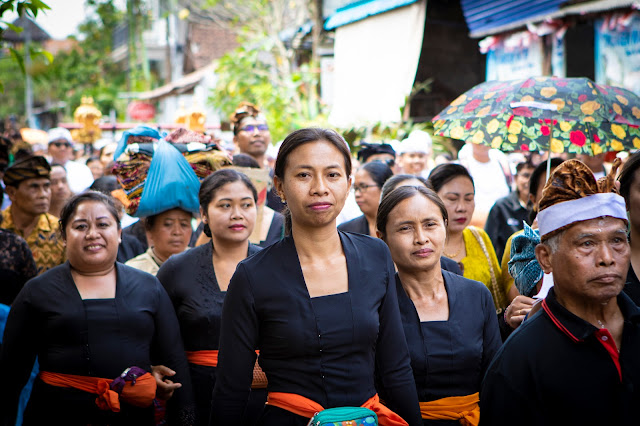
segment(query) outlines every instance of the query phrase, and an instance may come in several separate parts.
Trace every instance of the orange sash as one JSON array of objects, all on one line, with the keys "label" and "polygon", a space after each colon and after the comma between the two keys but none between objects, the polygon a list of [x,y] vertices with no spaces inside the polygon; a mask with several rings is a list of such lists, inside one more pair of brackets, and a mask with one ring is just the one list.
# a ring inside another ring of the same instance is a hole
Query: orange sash
[{"label": "orange sash", "polygon": [[38,376],[42,381],[50,385],[65,388],[72,388],[99,395],[96,399],[96,405],[101,409],[116,412],[120,412],[120,396],[125,402],[138,407],[147,407],[152,405],[156,392],[156,380],[149,372],[137,378],[134,385],[130,382],[126,382],[121,394],[111,390],[109,386],[113,380],[95,377],[56,373],[41,371]]},{"label": "orange sash", "polygon": [[218,361],[218,350],[200,350],[198,351],[186,351],[187,358],[189,363],[205,366],[213,367],[217,367]]},{"label": "orange sash", "polygon": [[420,402],[421,415],[423,419],[436,420],[458,420],[462,426],[478,426],[480,417],[479,400],[479,392],[470,395],[444,398],[427,402]]},{"label": "orange sash", "polygon": [[[307,398],[297,394],[278,392],[269,392],[266,404],[278,407],[303,417],[311,419],[317,412],[325,410],[321,405]],[[384,426],[408,426],[407,422],[394,412],[382,404],[379,399],[378,394],[374,395],[361,406],[367,408],[377,413],[379,425]]]},{"label": "orange sash", "polygon": [[[218,363],[218,350],[202,350],[198,351],[186,351],[188,361],[193,364],[211,367],[217,367]],[[267,379],[265,374],[260,367],[257,360],[255,361],[252,386],[253,389],[267,388]],[[259,355],[259,350],[255,353]]]}]

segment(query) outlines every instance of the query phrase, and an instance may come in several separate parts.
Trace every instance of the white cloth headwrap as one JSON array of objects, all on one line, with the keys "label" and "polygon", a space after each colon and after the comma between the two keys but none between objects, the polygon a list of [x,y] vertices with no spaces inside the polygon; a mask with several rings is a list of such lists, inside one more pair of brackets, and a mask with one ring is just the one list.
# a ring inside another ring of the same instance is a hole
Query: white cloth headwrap
[{"label": "white cloth headwrap", "polygon": [[558,203],[547,208],[539,212],[538,217],[539,230],[541,237],[567,225],[577,222],[608,216],[620,219],[627,220],[627,214],[624,198],[617,194],[613,193],[598,193],[577,199]]}]

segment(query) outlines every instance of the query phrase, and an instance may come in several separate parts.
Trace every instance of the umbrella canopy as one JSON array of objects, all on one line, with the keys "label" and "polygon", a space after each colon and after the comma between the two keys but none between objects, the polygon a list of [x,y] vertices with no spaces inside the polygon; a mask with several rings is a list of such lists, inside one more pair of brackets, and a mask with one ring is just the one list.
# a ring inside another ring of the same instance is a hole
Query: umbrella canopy
[{"label": "umbrella canopy", "polygon": [[443,136],[485,144],[504,151],[522,150],[598,154],[604,151],[619,151],[631,148],[640,148],[640,97],[625,89],[599,85],[586,78],[571,78],[539,77],[505,82],[485,82],[462,94],[433,119],[435,133]]}]

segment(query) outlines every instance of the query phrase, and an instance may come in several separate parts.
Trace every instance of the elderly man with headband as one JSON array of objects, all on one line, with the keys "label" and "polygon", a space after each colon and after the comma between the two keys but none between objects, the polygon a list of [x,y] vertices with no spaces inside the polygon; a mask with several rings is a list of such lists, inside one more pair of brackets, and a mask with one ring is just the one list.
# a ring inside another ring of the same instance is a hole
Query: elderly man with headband
[{"label": "elderly man with headband", "polygon": [[544,273],[553,273],[555,285],[542,303],[542,309],[525,322],[507,341],[495,357],[485,377],[480,395],[481,424],[497,426],[517,423],[521,425],[612,425],[637,424],[637,410],[640,400],[640,309],[622,292],[629,264],[630,249],[627,238],[627,217],[624,199],[614,192],[615,169],[607,178],[596,181],[590,169],[576,159],[564,163],[555,170],[543,191],[538,218],[541,242],[535,249],[536,257]]}]

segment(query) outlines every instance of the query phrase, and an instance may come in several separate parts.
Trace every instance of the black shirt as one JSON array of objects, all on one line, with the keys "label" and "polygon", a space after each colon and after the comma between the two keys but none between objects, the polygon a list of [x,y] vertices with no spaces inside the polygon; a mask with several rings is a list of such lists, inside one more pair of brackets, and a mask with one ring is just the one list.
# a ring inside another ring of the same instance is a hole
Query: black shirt
[{"label": "black shirt", "polygon": [[370,235],[370,231],[368,222],[365,215],[362,215],[355,218],[345,222],[339,225],[338,229],[344,232],[348,232],[360,234],[365,235]]},{"label": "black shirt", "polygon": [[[184,252],[171,256],[160,268],[156,276],[164,286],[174,306],[180,325],[184,346],[186,351],[214,350],[218,349],[222,308],[226,292],[220,290],[212,263],[213,244],[209,242]],[[198,365],[189,363],[196,405],[196,419],[198,425],[208,424],[211,408],[211,396],[215,384],[216,368]],[[250,419],[255,420],[259,417],[267,397],[263,390],[251,392],[252,407],[258,407],[251,411]],[[248,256],[255,254],[262,249],[249,243]],[[254,422],[248,421],[244,423],[252,424]]]},{"label": "black shirt", "polygon": [[517,190],[512,192],[505,197],[498,199],[490,211],[484,228],[491,240],[496,252],[497,259],[502,259],[504,253],[507,240],[514,233],[523,229],[523,221],[527,221],[529,214],[528,210],[520,204]]},{"label": "black shirt", "polygon": [[638,278],[633,269],[632,265],[630,263],[626,283],[624,289],[624,291],[631,299],[636,305],[640,306],[640,282]]},{"label": "black shirt", "polygon": [[[42,371],[112,379],[118,376],[128,367],[135,366],[150,371],[151,365],[163,364],[177,372],[173,379],[184,386],[176,391],[170,403],[168,413],[171,420],[178,424],[188,423],[193,409],[189,374],[176,316],[166,292],[154,276],[116,262],[117,277],[115,299],[82,299],[72,279],[68,261],[29,281],[15,300],[6,325],[0,361],[0,372],[4,385],[0,387],[0,399],[3,407],[0,411],[0,424],[9,424],[15,412],[19,395],[30,374],[36,355]],[[65,424],[91,423],[134,424],[139,421],[146,425],[153,421],[153,408],[145,409],[129,406],[121,400],[123,410],[118,415],[98,409],[95,403],[96,395],[77,390],[50,386],[37,379],[25,415],[25,424],[48,424],[52,419]]]},{"label": "black shirt", "polygon": [[[223,309],[218,371],[213,401],[213,425],[235,425],[241,416],[248,397],[256,348],[260,350],[259,362],[269,381],[268,391],[296,393],[312,400],[327,408],[342,406],[359,406],[375,394],[374,371],[378,370],[388,406],[412,425],[422,425],[409,356],[399,312],[394,279],[395,271],[388,249],[381,240],[338,231],[346,259],[348,272],[348,293],[341,295],[331,295],[320,301],[309,297],[293,238],[289,236],[239,264],[230,284]],[[290,413],[286,424],[305,424],[309,421]],[[263,418],[263,425],[283,424]],[[266,406],[265,417],[274,408]],[[323,330],[330,330],[328,335],[323,335]]]},{"label": "black shirt", "polygon": [[117,261],[121,263],[125,263],[129,260],[139,255],[144,253],[148,248],[143,245],[138,238],[131,233],[125,232],[121,232],[121,241],[119,245],[117,256]]},{"label": "black shirt", "polygon": [[26,241],[18,235],[4,229],[0,229],[0,303],[7,305],[11,305],[19,292],[26,282],[37,274],[37,268],[30,249]]},{"label": "black shirt", "polygon": [[493,300],[490,291],[483,284],[442,270],[449,306],[449,318],[445,321],[435,321],[421,322],[414,304],[405,291],[398,275],[396,277],[398,299],[405,334],[411,357],[411,363],[420,401],[431,401],[447,397],[468,395],[479,392],[482,379],[489,365],[502,343],[498,327]]},{"label": "black shirt", "polygon": [[622,344],[619,354],[613,339],[606,329],[599,329],[573,314],[559,304],[552,287],[543,304],[543,309],[526,321],[510,336],[496,356],[484,380],[480,394],[481,424],[495,426],[514,424],[514,419],[521,425],[629,425],[638,423],[637,411],[640,403],[640,309],[622,292],[616,300],[624,317]]}]

